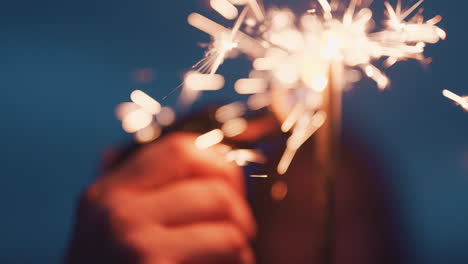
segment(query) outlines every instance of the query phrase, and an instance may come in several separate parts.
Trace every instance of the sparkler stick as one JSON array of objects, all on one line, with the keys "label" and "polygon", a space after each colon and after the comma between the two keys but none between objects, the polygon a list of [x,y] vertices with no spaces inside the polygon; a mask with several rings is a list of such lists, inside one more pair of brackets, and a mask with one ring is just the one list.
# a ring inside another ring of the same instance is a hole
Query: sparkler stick
[{"label": "sparkler stick", "polygon": [[325,191],[324,219],[325,233],[323,240],[323,254],[325,263],[333,263],[333,249],[335,233],[334,223],[335,183],[335,178],[340,167],[341,132],[342,112],[342,98],[343,84],[341,78],[342,74],[341,63],[334,62],[329,65],[328,84],[322,94],[322,110],[328,115],[323,125],[317,133],[316,142],[316,159],[318,162],[319,170],[323,173],[324,177],[323,187]]},{"label": "sparkler stick", "polygon": [[330,168],[333,167],[338,166],[341,132],[342,106],[342,92],[343,90],[341,81],[339,79],[341,75],[340,64],[335,64],[330,67],[328,84],[322,95],[322,109],[327,115],[326,120],[317,134],[317,148],[316,152],[318,161],[326,167]]},{"label": "sparkler stick", "polygon": [[[421,13],[416,11],[425,0],[420,1],[405,10],[400,0],[395,7],[385,1],[387,16],[380,31],[374,31],[371,10],[359,0],[350,0],[348,5],[342,5],[340,1],[316,0],[320,7],[298,16],[288,9],[265,9],[262,0],[211,0],[212,8],[229,20],[236,19],[232,28],[227,28],[199,14],[191,14],[188,19],[189,24],[210,35],[213,39],[203,59],[194,66],[196,74],[187,74],[182,94],[189,94],[194,98],[202,91],[220,89],[224,84],[224,79],[216,73],[224,61],[242,53],[252,60],[252,70],[249,76],[238,81],[234,89],[240,94],[252,94],[246,105],[239,102],[220,108],[215,119],[223,126],[199,137],[195,144],[201,149],[215,146],[225,138],[239,134],[248,126],[242,116],[247,108],[256,110],[269,105],[282,121],[281,131],[291,133],[277,168],[278,175],[285,174],[299,148],[316,133],[316,157],[320,167],[327,177],[326,190],[328,194],[326,221],[329,231],[323,243],[327,250],[326,254],[331,256],[333,176],[339,160],[341,125],[341,93],[345,87],[349,87],[360,79],[360,72],[374,81],[380,90],[389,86],[390,80],[374,63],[380,59],[384,59],[384,66],[390,67],[399,61],[414,59],[424,61],[424,50],[427,44],[433,44],[446,37],[446,33],[436,25],[441,19],[440,15],[425,21]],[[118,113],[127,132],[138,132],[144,130],[151,122],[151,115],[155,115],[158,109],[148,110],[147,101],[143,102],[135,98],[136,105],[125,105]],[[241,165],[247,162],[259,162],[259,157],[238,149],[225,152],[227,158]],[[444,95],[460,104],[463,108],[468,109],[467,99],[444,90]],[[276,185],[274,199],[283,199],[288,192],[284,185]],[[239,5],[242,11],[236,10],[233,4]],[[291,106],[291,96],[295,101]]]}]

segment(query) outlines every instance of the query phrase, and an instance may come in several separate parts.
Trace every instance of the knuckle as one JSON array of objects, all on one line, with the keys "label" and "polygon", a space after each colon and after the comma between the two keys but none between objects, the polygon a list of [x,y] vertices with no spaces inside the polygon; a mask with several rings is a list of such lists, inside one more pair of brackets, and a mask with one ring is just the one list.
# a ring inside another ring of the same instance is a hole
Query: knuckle
[{"label": "knuckle", "polygon": [[114,201],[108,203],[107,207],[109,214],[110,221],[113,228],[118,232],[125,232],[132,229],[133,227],[138,225],[138,217],[132,209],[132,207],[125,203],[119,203]]},{"label": "knuckle", "polygon": [[174,133],[167,136],[163,139],[162,143],[167,150],[168,151],[170,151],[166,154],[171,155],[181,156],[187,154],[187,136],[182,133]]},{"label": "knuckle", "polygon": [[135,255],[137,256],[139,260],[138,263],[166,263],[166,262],[170,256],[164,249],[164,246],[161,241],[157,240],[155,235],[164,236],[164,230],[159,227],[154,229],[142,228],[135,229],[124,233],[120,236],[120,240],[123,246],[131,251]]},{"label": "knuckle", "polygon": [[93,183],[84,190],[81,196],[81,199],[87,203],[95,203],[98,201],[99,201],[101,194],[101,188],[95,183]]},{"label": "knuckle", "polygon": [[114,194],[118,188],[117,185],[113,184],[109,179],[116,177],[113,175],[106,175],[106,177],[99,179],[88,186],[82,193],[80,199],[84,202],[88,204],[92,204],[99,205],[103,207],[107,207],[107,202],[114,197]]},{"label": "knuckle", "polygon": [[228,252],[233,252],[231,253],[237,252],[242,249],[245,245],[245,241],[246,241],[240,230],[234,226],[228,225],[225,229],[224,235],[223,233],[222,236],[221,242]]},{"label": "knuckle", "polygon": [[140,257],[141,258],[145,258],[150,252],[150,248],[148,245],[147,239],[139,232],[128,232],[124,234],[123,234],[121,238],[123,245],[127,248],[133,251],[133,253]]},{"label": "knuckle", "polygon": [[218,211],[223,211],[228,212],[230,208],[230,202],[228,197],[227,194],[226,188],[223,183],[216,181],[214,181],[207,185],[207,190],[206,192],[207,194],[212,207]]},{"label": "knuckle", "polygon": [[108,191],[107,192],[108,187],[102,185],[101,182],[97,181],[88,186],[81,194],[80,199],[80,204],[87,206],[90,206],[94,208],[105,208],[106,206],[107,195]]}]

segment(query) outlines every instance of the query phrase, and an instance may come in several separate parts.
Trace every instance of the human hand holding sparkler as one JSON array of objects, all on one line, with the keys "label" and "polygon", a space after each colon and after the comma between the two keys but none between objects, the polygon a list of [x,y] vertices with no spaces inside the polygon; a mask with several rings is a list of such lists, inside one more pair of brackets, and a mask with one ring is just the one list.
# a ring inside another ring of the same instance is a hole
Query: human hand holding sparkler
[{"label": "human hand holding sparkler", "polygon": [[255,234],[255,223],[244,197],[245,193],[243,182],[239,168],[233,164],[228,162],[215,151],[210,149],[201,151],[194,146],[195,136],[184,134],[173,134],[141,149],[130,159],[107,172],[85,192],[81,202],[77,225],[67,263],[160,263],[164,264],[195,263],[254,263],[253,256],[248,242]]},{"label": "human hand holding sparkler", "polygon": [[[198,14],[193,14],[188,18],[191,25],[211,35],[213,39],[205,58],[195,65],[195,70],[187,74],[183,84],[182,99],[189,102],[196,98],[201,91],[220,89],[224,84],[224,78],[216,73],[225,59],[244,53],[252,62],[252,70],[248,77],[235,83],[235,90],[240,94],[252,94],[247,103],[235,103],[219,108],[215,117],[221,127],[207,131],[202,136],[183,139],[184,146],[195,147],[194,152],[177,151],[185,154],[172,157],[177,163],[167,160],[170,147],[158,153],[162,160],[154,161],[147,155],[136,155],[133,160],[145,160],[147,164],[139,163],[141,167],[131,166],[131,161],[125,163],[122,168],[134,168],[112,173],[98,182],[89,192],[88,198],[92,203],[102,205],[102,197],[106,198],[105,207],[119,224],[123,219],[124,227],[111,230],[111,234],[117,234],[116,241],[135,251],[140,257],[154,258],[161,257],[160,261],[183,261],[189,257],[197,261],[197,257],[201,257],[203,263],[209,263],[211,257],[248,261],[250,255],[246,239],[250,234],[250,213],[240,195],[233,190],[232,182],[223,188],[228,193],[237,193],[229,197],[231,208],[242,208],[234,211],[243,213],[228,213],[217,207],[230,225],[225,229],[216,225],[204,226],[208,230],[219,232],[224,236],[197,237],[201,232],[189,232],[206,243],[192,243],[183,239],[187,232],[169,232],[157,218],[156,224],[159,228],[147,229],[153,225],[141,221],[154,211],[154,207],[143,207],[142,197],[160,198],[165,189],[174,200],[190,196],[190,188],[174,188],[185,180],[181,175],[192,175],[192,184],[204,189],[207,179],[203,176],[212,175],[219,180],[225,172],[216,168],[211,171],[197,172],[198,165],[212,167],[211,160],[198,159],[204,157],[207,149],[246,131],[248,125],[246,120],[242,117],[246,109],[255,110],[269,106],[281,122],[281,131],[291,133],[284,154],[277,166],[277,174],[286,174],[298,149],[318,131],[326,137],[318,137],[316,141],[327,149],[326,166],[332,166],[331,161],[338,159],[330,149],[337,148],[335,135],[339,134],[339,126],[341,109],[339,97],[344,89],[357,82],[363,74],[373,79],[381,90],[391,84],[389,79],[374,63],[384,58],[384,66],[389,67],[401,60],[416,59],[426,62],[423,54],[426,43],[435,43],[445,37],[445,32],[435,25],[441,20],[439,16],[425,21],[420,13],[414,13],[423,1],[419,1],[408,9],[404,9],[399,1],[395,8],[386,2],[387,15],[381,31],[373,31],[372,12],[363,1],[351,0],[349,5],[343,6],[337,1],[318,0],[320,8],[312,9],[298,17],[289,9],[275,9],[265,10],[260,0],[211,0],[211,6],[228,20],[235,20],[233,27],[229,29]],[[137,141],[144,143],[152,141],[159,136],[160,127],[165,125],[165,118],[160,103],[140,91],[136,91],[131,96],[132,102],[119,106],[118,115],[126,132],[135,133]],[[253,150],[236,150],[229,147],[224,149],[224,163],[230,160],[240,165],[260,160]],[[197,166],[176,166],[155,178],[138,177],[148,169],[170,168],[175,164],[195,158],[199,161]],[[187,201],[186,212],[180,208],[172,208],[168,202],[162,204],[170,216],[173,209],[177,216],[173,219],[192,222],[193,218],[185,217],[187,212],[193,212],[192,201]],[[118,181],[128,179],[126,188],[147,186],[143,191],[120,192]],[[217,193],[217,188],[207,183],[206,197]],[[236,235],[244,239],[232,239],[235,235],[224,237],[225,230],[237,230]],[[159,142],[149,145],[149,149],[157,149],[167,143],[164,138]],[[321,227],[332,222],[332,218],[322,217],[319,222]],[[165,179],[173,183],[162,186],[153,183],[159,179]],[[155,238],[144,234],[159,231]],[[214,238],[218,238],[225,242],[212,243]],[[180,150],[186,148],[178,143],[176,149]],[[324,240],[319,243],[325,245],[331,241]],[[157,245],[151,251],[148,245]],[[117,195],[109,190],[119,191]],[[170,240],[168,234],[174,235]]]}]

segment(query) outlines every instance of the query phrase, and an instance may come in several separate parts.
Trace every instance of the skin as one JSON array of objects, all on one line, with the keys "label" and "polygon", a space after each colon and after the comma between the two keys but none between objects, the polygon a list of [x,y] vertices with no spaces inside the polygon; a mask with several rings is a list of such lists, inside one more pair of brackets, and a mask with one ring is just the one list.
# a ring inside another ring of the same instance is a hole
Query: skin
[{"label": "skin", "polygon": [[237,263],[252,264],[254,260],[249,241],[255,236],[256,230],[254,219],[245,198],[245,188],[240,168],[229,162],[214,149],[202,150],[197,149],[194,144],[196,135],[176,133],[167,136],[150,145],[144,147],[117,168],[107,171],[85,191],[81,199],[75,231],[66,263],[156,263],[160,264]]}]

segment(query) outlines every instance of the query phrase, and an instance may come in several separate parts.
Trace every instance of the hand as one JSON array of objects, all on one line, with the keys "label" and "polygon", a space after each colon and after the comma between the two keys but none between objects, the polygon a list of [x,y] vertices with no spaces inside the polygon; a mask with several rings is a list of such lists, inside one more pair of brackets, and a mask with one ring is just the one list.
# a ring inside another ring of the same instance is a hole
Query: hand
[{"label": "hand", "polygon": [[107,172],[86,190],[81,200],[76,227],[66,263],[154,263],[168,264],[191,263],[253,263],[254,259],[249,244],[256,231],[254,220],[244,197],[244,186],[240,169],[213,150],[199,150],[194,146],[195,136],[184,134],[172,134],[150,145],[144,147],[129,160],[117,168]]}]

